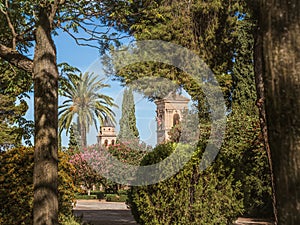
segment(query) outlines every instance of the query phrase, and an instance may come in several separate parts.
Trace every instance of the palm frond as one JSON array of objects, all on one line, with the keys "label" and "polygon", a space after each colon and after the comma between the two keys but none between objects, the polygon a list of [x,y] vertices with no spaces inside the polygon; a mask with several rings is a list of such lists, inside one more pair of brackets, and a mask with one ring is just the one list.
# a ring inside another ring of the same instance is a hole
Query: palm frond
[{"label": "palm frond", "polygon": [[59,130],[60,134],[64,129],[68,133],[73,120],[77,116],[79,125],[85,129],[88,133],[91,125],[95,126],[98,132],[98,123],[102,125],[106,116],[115,123],[115,114],[112,109],[112,107],[117,107],[113,99],[109,96],[105,95],[100,92],[103,88],[109,87],[109,85],[103,83],[103,79],[99,80],[97,76],[92,73],[83,73],[79,77],[69,76],[69,84],[65,86],[67,87],[63,95],[66,99],[64,100],[61,106],[59,106]]}]

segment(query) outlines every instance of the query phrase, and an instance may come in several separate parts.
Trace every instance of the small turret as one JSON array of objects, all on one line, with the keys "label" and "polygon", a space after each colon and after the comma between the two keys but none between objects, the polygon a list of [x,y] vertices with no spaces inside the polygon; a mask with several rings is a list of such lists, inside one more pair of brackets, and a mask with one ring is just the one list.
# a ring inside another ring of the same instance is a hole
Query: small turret
[{"label": "small turret", "polygon": [[106,116],[102,126],[100,127],[100,131],[98,135],[98,144],[101,146],[106,147],[110,145],[114,145],[116,144],[116,140],[117,134],[116,136],[115,126],[111,119],[107,117]]}]

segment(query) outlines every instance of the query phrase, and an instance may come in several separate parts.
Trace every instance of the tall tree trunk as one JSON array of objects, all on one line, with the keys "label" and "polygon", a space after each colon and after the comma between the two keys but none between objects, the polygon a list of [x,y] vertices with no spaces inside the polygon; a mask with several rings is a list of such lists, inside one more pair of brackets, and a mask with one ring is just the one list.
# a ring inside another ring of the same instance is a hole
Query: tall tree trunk
[{"label": "tall tree trunk", "polygon": [[87,146],[87,140],[86,133],[86,129],[84,125],[80,125],[80,131],[81,135],[80,133],[81,139],[81,146],[82,148],[86,148]]},{"label": "tall tree trunk", "polygon": [[260,0],[260,14],[259,21],[263,38],[262,43],[263,47],[262,51],[264,68],[263,73],[265,92],[265,105],[270,147],[272,163],[275,180],[275,189],[278,224],[295,225],[300,224],[300,35],[300,0],[294,0],[284,1],[280,0]]},{"label": "tall tree trunk", "polygon": [[56,50],[51,35],[51,23],[47,14],[46,9],[41,9],[38,18],[36,33],[36,41],[33,70],[34,82],[35,135],[34,188],[34,204],[33,209],[34,225],[58,225],[58,193],[57,189],[58,167],[58,134],[57,130],[58,124],[58,72],[56,64]]},{"label": "tall tree trunk", "polygon": [[275,183],[273,169],[271,153],[268,136],[267,121],[265,107],[265,92],[263,78],[263,62],[262,64],[263,58],[263,54],[262,36],[261,31],[259,26],[255,31],[254,38],[254,55],[255,63],[254,61],[255,81],[256,85],[257,99],[256,104],[259,110],[260,125],[263,138],[264,142],[264,146],[267,154],[269,165],[271,178],[272,196],[273,213],[274,215],[275,223],[277,223],[277,213],[276,204],[275,187]]}]

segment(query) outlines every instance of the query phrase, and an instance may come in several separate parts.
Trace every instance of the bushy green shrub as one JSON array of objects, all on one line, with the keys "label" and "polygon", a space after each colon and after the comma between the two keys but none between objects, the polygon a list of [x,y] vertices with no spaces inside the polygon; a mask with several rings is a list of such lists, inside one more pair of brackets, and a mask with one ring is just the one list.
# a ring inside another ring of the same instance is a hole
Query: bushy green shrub
[{"label": "bushy green shrub", "polygon": [[[204,171],[199,171],[199,166],[203,150],[205,147],[205,141],[200,140],[197,148],[191,160],[186,164],[184,168],[175,175],[168,179],[157,184],[132,188],[129,197],[129,203],[136,220],[141,224],[226,224],[231,223],[235,217],[243,215],[257,217],[272,217],[270,177],[266,154],[262,142],[259,124],[256,117],[240,113],[233,113],[228,117],[226,135],[219,153],[213,163]],[[168,157],[176,149],[176,144],[172,143],[157,146],[154,151],[146,155],[142,161],[142,165],[148,165],[156,163]]]},{"label": "bushy green shrub", "polygon": [[[34,151],[33,148],[20,147],[4,152],[0,153],[1,174],[0,179],[0,225],[13,225],[32,224],[33,190],[33,165],[34,159],[33,155]],[[72,165],[68,162],[69,160],[67,155],[59,151],[59,188],[58,186],[59,194],[59,218],[61,222],[64,217],[72,215],[72,203],[75,199],[75,188],[71,175],[74,169]]]},{"label": "bushy green shrub", "polygon": [[[181,224],[193,224],[197,225],[206,224],[204,225],[228,224],[243,211],[242,196],[240,189],[241,184],[234,181],[233,173],[217,173],[213,165],[204,171],[199,171],[199,165],[201,157],[202,149],[198,148],[190,161],[186,164],[182,170],[172,177],[157,184],[145,186],[133,187],[129,196],[129,202],[134,216],[138,223],[148,225],[153,224],[157,225],[162,224],[166,225]],[[176,144],[169,143],[157,146],[154,151],[145,156],[142,165],[148,165],[157,163],[176,150]]]},{"label": "bushy green shrub", "polygon": [[222,162],[222,165],[219,164],[219,168],[225,171],[229,169],[234,171],[234,179],[240,181],[242,185],[241,190],[243,192],[244,198],[243,202],[245,210],[244,215],[249,217],[272,217],[271,185],[270,172],[266,152],[264,147],[258,118],[257,116],[249,115],[241,110],[238,112],[234,112],[228,117],[227,126],[227,134],[224,140],[220,154],[218,155],[219,161],[217,162]]},{"label": "bushy green shrub", "polygon": [[60,222],[61,225],[89,225],[89,223],[85,222],[83,222],[81,218],[77,217],[76,217],[73,215],[68,215],[70,216],[65,216]]}]

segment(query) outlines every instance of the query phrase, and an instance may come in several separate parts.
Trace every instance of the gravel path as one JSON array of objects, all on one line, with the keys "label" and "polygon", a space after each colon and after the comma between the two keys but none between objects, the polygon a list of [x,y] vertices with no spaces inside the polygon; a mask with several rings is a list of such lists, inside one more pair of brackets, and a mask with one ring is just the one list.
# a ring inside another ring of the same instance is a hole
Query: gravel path
[{"label": "gravel path", "polygon": [[83,221],[90,222],[94,225],[122,225],[133,224],[137,225],[130,211],[124,203],[112,202],[105,202],[97,200],[77,200],[76,208],[74,206],[74,215],[79,216],[83,216]]}]

